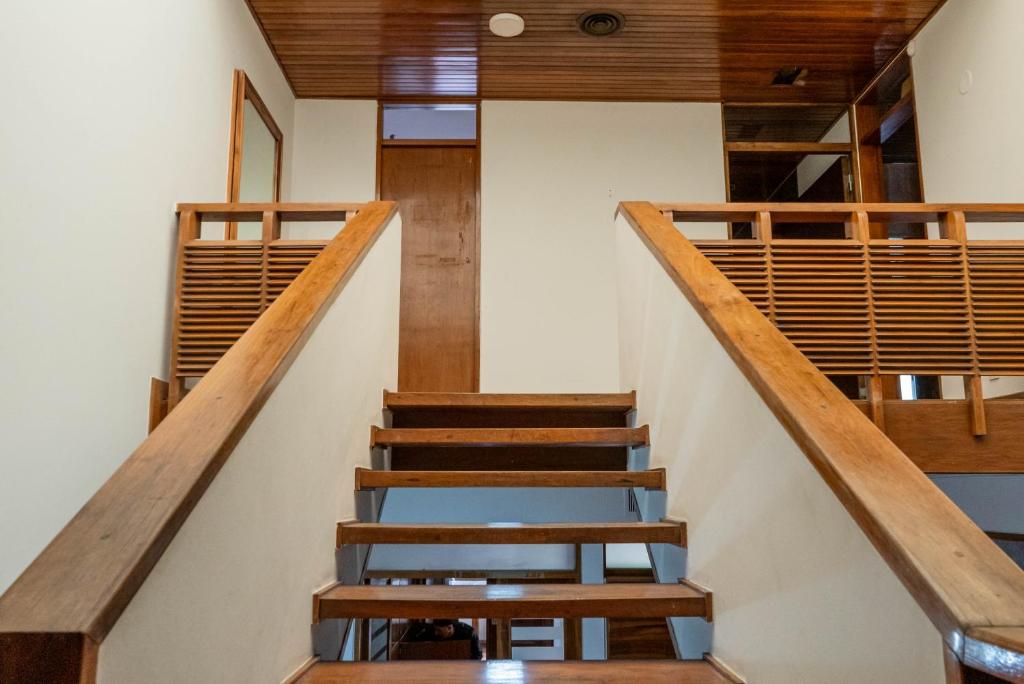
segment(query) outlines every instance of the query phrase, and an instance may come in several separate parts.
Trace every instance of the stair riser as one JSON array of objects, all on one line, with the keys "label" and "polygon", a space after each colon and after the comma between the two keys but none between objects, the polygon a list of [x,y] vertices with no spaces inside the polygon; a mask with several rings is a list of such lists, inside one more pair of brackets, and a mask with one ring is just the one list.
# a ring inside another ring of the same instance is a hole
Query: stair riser
[{"label": "stair riser", "polygon": [[579,427],[584,428],[627,427],[627,414],[622,412],[569,410],[455,409],[403,409],[392,412],[392,428],[544,428],[555,427],[566,428]]},{"label": "stair riser", "polygon": [[318,613],[320,619],[363,618],[453,619],[471,617],[497,619],[525,618],[626,617],[705,617],[708,609],[704,598],[686,598],[682,599],[635,599],[588,601],[560,601],[554,600],[532,601],[470,600],[456,602],[440,601],[365,600],[351,599],[340,601],[320,599]]},{"label": "stair riser", "polygon": [[627,473],[607,472],[522,472],[500,471],[489,472],[443,471],[432,472],[414,471],[377,471],[357,468],[355,486],[357,490],[391,487],[418,488],[479,487],[568,487],[604,488],[635,487],[663,490],[665,486],[665,473],[663,469]]},{"label": "stair riser", "polygon": [[637,428],[510,428],[476,429],[442,428],[418,429],[391,429],[371,427],[370,442],[373,447],[541,447],[638,447],[649,445],[649,427],[645,425]]},{"label": "stair riser", "polygon": [[391,452],[391,470],[538,470],[542,471],[563,470],[578,470],[621,471],[627,468],[627,449],[620,447],[392,447]]},{"label": "stair riser", "polygon": [[505,545],[514,544],[604,544],[657,543],[681,545],[683,540],[679,528],[638,533],[627,531],[582,531],[578,532],[568,531],[559,533],[522,531],[494,530],[455,535],[424,530],[368,531],[344,531],[339,534],[339,546],[345,544],[495,544]]}]

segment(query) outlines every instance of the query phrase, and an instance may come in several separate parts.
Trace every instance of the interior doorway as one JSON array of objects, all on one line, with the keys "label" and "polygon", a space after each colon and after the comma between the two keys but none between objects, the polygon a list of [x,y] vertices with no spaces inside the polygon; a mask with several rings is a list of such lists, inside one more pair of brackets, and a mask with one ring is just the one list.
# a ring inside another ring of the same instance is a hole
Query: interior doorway
[{"label": "interior doorway", "polygon": [[479,392],[479,195],[480,177],[479,108],[476,103],[406,105],[385,103],[379,105],[378,198],[398,201],[403,222],[398,391]]}]

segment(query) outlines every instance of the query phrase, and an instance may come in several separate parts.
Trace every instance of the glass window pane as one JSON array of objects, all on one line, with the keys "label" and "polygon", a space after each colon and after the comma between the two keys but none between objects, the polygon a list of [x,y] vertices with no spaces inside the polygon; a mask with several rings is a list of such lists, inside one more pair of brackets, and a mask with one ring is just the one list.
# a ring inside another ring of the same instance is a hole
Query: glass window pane
[{"label": "glass window pane", "polygon": [[443,104],[439,105],[384,105],[382,133],[385,140],[401,140],[405,139],[420,140],[472,140],[476,138],[476,104]]}]

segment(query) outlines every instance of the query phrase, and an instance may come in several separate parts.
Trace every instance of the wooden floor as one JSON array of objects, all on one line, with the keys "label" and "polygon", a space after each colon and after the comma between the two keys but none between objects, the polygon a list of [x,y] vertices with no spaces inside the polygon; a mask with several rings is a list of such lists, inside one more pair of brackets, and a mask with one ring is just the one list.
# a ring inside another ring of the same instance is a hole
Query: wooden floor
[{"label": "wooden floor", "polygon": [[470,661],[420,662],[408,662],[383,663],[317,663],[298,680],[298,684],[356,684],[395,682],[434,684],[442,683],[561,684],[571,683],[596,684],[611,682],[628,682],[632,684],[734,684],[735,680],[705,661],[615,662],[588,661],[576,662],[504,661],[474,662]]}]

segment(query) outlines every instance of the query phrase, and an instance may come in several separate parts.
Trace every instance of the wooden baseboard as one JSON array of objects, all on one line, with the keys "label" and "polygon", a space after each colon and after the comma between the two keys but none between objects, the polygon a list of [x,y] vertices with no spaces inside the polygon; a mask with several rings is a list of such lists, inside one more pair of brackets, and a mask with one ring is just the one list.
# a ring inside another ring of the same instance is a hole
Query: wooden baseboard
[{"label": "wooden baseboard", "polygon": [[319,658],[315,656],[311,656],[287,677],[283,680],[282,684],[295,684],[315,665],[319,662]]}]

